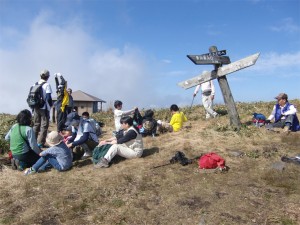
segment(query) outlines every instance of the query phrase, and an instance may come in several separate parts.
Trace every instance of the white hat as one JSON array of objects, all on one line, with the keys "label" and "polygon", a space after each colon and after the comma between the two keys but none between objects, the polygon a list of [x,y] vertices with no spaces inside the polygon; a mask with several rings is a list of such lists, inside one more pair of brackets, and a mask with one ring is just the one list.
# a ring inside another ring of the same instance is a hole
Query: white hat
[{"label": "white hat", "polygon": [[46,140],[47,143],[51,146],[52,146],[60,144],[63,140],[63,136],[61,135],[56,131],[50,131],[52,132],[48,133]]}]

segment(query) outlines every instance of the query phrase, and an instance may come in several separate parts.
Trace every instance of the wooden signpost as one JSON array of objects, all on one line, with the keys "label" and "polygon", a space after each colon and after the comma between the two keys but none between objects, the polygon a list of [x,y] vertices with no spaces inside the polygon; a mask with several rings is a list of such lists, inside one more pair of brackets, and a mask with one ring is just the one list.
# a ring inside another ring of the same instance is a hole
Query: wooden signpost
[{"label": "wooden signpost", "polygon": [[[210,72],[205,72],[195,77],[182,82],[178,83],[179,86],[185,88],[183,89],[188,89],[197,85],[217,78],[221,89],[225,104],[226,104],[228,112],[230,119],[230,123],[233,128],[240,130],[241,124],[229,85],[227,80],[226,75],[237,71],[253,65],[255,64],[258,58],[260,53],[257,53],[242,59],[235,62],[231,63],[229,57],[223,55],[226,55],[226,50],[218,51],[216,46],[211,46],[209,49],[210,53],[199,55],[188,55],[186,56],[197,65],[211,64],[214,65],[214,69]],[[228,65],[221,66],[226,63]]]}]

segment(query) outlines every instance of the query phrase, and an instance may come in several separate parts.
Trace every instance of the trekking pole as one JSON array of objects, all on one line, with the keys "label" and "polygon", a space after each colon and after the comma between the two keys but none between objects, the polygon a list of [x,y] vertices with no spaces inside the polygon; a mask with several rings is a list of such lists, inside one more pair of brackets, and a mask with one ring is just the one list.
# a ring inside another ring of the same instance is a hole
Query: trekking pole
[{"label": "trekking pole", "polygon": [[191,102],[190,111],[191,111],[193,103],[195,96],[193,94],[192,104]]},{"label": "trekking pole", "polygon": [[171,162],[164,164],[152,167],[152,169],[157,169],[155,168],[163,167],[174,163],[169,163]]}]

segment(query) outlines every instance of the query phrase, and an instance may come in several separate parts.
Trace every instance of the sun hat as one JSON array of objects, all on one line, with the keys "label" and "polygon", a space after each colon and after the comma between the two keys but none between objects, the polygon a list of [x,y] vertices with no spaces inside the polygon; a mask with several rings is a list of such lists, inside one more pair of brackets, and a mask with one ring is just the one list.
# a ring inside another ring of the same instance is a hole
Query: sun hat
[{"label": "sun hat", "polygon": [[63,136],[61,135],[56,131],[50,131],[52,132],[48,133],[46,140],[47,143],[51,146],[52,146],[60,144],[63,140]]},{"label": "sun hat", "polygon": [[281,94],[277,94],[279,95],[275,97],[275,99],[280,100],[280,99],[284,99],[287,100],[288,98],[287,94],[283,93],[279,93]]}]

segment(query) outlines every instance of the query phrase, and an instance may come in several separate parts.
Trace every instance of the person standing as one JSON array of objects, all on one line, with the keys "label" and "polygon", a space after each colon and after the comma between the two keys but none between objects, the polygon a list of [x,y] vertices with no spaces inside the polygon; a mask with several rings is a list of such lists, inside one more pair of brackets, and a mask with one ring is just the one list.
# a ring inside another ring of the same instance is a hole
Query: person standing
[{"label": "person standing", "polygon": [[46,147],[45,145],[47,133],[49,125],[50,115],[50,111],[53,104],[52,102],[52,98],[51,93],[52,95],[52,89],[49,83],[47,82],[50,76],[50,74],[48,70],[42,70],[40,74],[41,79],[35,84],[39,84],[44,83],[42,86],[43,96],[43,98],[45,102],[44,106],[40,108],[34,108],[33,111],[34,116],[33,117],[33,124],[34,122],[33,129],[34,130],[37,140],[38,146],[41,148]]},{"label": "person standing", "polygon": [[[300,129],[299,121],[297,115],[297,110],[293,104],[289,103],[288,99],[288,95],[285,93],[281,93],[274,99],[277,99],[278,103],[274,106],[272,111],[270,115],[266,121],[266,128],[270,130],[274,128],[283,128],[283,131],[289,133],[287,132],[294,131],[299,131]],[[272,121],[274,118],[274,123],[270,123],[271,119]]]},{"label": "person standing", "polygon": [[194,98],[197,94],[200,88],[201,88],[202,96],[202,103],[205,109],[206,113],[206,119],[208,119],[212,117],[217,117],[218,115],[218,113],[213,110],[213,102],[215,94],[215,88],[212,80],[211,80],[198,85],[197,85],[193,94],[193,96]]},{"label": "person standing", "polygon": [[57,97],[57,101],[55,102],[55,106],[57,114],[57,131],[61,132],[64,129],[67,115],[66,107],[69,102],[69,95],[67,92],[67,82],[64,78],[61,73],[56,73],[55,75],[56,89]]},{"label": "person standing", "polygon": [[74,103],[72,95],[72,90],[73,89],[69,88],[68,87],[67,92],[69,96],[69,100],[68,103],[66,107],[66,111],[67,115],[71,113],[74,107]]}]

